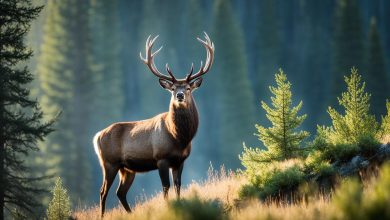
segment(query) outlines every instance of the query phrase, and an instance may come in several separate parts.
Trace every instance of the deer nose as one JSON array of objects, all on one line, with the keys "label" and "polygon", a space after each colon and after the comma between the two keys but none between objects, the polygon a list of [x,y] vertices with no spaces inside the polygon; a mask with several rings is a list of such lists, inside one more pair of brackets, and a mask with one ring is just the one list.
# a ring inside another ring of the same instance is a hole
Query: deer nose
[{"label": "deer nose", "polygon": [[179,93],[178,92],[176,96],[178,100],[183,100],[184,98],[184,93],[180,92]]}]

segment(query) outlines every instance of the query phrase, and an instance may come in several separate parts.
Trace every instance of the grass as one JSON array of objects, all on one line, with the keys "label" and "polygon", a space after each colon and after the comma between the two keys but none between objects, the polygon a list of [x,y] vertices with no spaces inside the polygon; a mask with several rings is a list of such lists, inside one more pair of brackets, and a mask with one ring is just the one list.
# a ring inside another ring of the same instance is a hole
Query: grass
[{"label": "grass", "polygon": [[[230,219],[247,220],[278,219],[282,220],[299,219],[376,219],[379,217],[390,218],[390,163],[386,163],[381,169],[378,180],[374,178],[367,184],[362,185],[355,179],[348,179],[341,181],[340,185],[335,192],[324,194],[315,193],[291,202],[287,200],[270,200],[262,202],[257,199],[240,200],[238,196],[240,187],[248,183],[242,175],[238,175],[232,172],[222,169],[218,172],[211,170],[207,180],[199,183],[195,182],[191,183],[188,187],[183,190],[182,200],[176,200],[173,191],[170,192],[170,199],[168,202],[164,201],[161,193],[143,202],[138,203],[133,208],[133,212],[129,214],[124,212],[122,207],[119,206],[113,209],[107,211],[104,219],[111,220],[130,219],[151,219],[155,220],[166,219],[180,220],[185,219]],[[90,220],[95,219],[99,219],[99,212],[98,207],[93,207],[88,209],[78,210],[73,213],[73,217],[81,220],[85,219]]]},{"label": "grass", "polygon": [[[182,204],[178,206],[184,206],[184,210],[180,210],[178,214],[175,210],[174,204],[178,201],[175,198],[173,190],[170,193],[170,199],[168,203],[163,199],[161,192],[143,203],[138,203],[133,207],[133,212],[129,214],[125,212],[121,206],[115,208],[107,211],[104,220],[139,219],[234,219],[303,219],[307,216],[310,219],[314,219],[313,216],[319,216],[324,215],[325,209],[329,209],[328,198],[322,196],[315,200],[309,202],[305,201],[295,204],[290,204],[279,202],[273,202],[263,203],[258,200],[239,200],[238,193],[241,186],[247,182],[243,176],[238,176],[230,172],[225,172],[223,169],[218,172],[214,172],[207,180],[200,183],[194,182],[184,189],[182,194],[183,201],[190,205]],[[200,214],[205,213],[211,215],[221,209],[222,214],[214,218],[187,218],[189,217],[180,213],[181,212],[188,213],[194,203],[200,202],[206,203],[202,206],[211,206],[216,203],[217,208],[209,207],[205,208],[198,204],[196,209]],[[99,219],[99,207],[93,207],[88,209],[78,210],[72,215],[77,219],[84,220]],[[199,200],[194,202],[192,200]]]},{"label": "grass", "polygon": [[[202,201],[209,201],[211,202],[218,201],[224,210],[228,210],[234,206],[235,202],[238,198],[238,189],[247,181],[242,177],[230,171],[226,171],[222,166],[219,171],[209,169],[207,180],[200,182],[193,182],[183,189],[181,193],[183,199],[191,199],[198,198]],[[110,210],[106,210],[105,217],[104,219],[110,220],[123,219],[165,219],[169,214],[167,211],[170,205],[176,201],[176,196],[172,188],[169,193],[169,202],[167,203],[164,199],[162,193],[159,193],[155,196],[146,200],[146,201],[137,203],[134,207],[132,207],[133,212],[129,214],[125,212],[122,206],[118,204],[116,208]],[[99,207],[98,206],[86,209],[79,209],[74,212],[73,215],[76,219],[85,220],[99,219]],[[159,213],[157,217],[155,213]]]}]

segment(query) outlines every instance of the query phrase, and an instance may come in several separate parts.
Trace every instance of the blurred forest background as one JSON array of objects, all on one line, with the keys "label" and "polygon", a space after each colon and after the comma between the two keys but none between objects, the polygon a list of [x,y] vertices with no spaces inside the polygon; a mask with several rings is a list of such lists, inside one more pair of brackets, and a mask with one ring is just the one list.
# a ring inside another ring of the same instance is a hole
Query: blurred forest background
[{"label": "blurred forest background", "polygon": [[[102,178],[101,170],[92,145],[92,135],[114,122],[145,119],[168,110],[170,95],[160,87],[157,79],[139,59],[139,52],[143,51],[146,38],[150,35],[160,35],[155,47],[163,45],[163,49],[156,58],[157,67],[162,71],[165,63],[169,63],[176,76],[184,77],[193,61],[197,67],[201,60],[205,60],[206,53],[196,38],[206,31],[215,43],[215,63],[204,79],[202,87],[194,93],[200,113],[201,124],[193,144],[192,154],[186,162],[183,174],[183,185],[204,178],[211,163],[215,168],[223,164],[228,168],[240,168],[239,154],[243,149],[243,141],[251,146],[262,146],[254,135],[256,123],[266,124],[265,114],[260,107],[260,100],[269,100],[268,86],[273,84],[274,75],[281,67],[293,85],[294,101],[303,100],[302,113],[309,114],[302,128],[315,134],[315,124],[329,124],[330,120],[326,112],[327,106],[337,107],[337,98],[345,87],[343,76],[349,74],[351,66],[357,67],[367,85],[367,91],[372,94],[371,109],[378,118],[385,113],[385,101],[390,85],[390,0],[323,0],[319,1],[301,0],[185,0],[146,0],[142,1],[116,0],[34,0],[35,5],[45,5],[38,19],[33,22],[26,42],[35,53],[28,66],[37,77],[32,86],[33,96],[38,98],[47,120],[62,112],[54,127],[56,131],[49,135],[45,141],[40,143],[41,151],[34,154],[28,161],[37,173],[60,176],[69,190],[74,206],[97,204]],[[128,195],[129,201],[133,203],[160,190],[161,186],[157,172],[138,175]],[[114,187],[110,192],[108,201],[109,207],[118,204]],[[54,179],[46,181],[48,186],[53,186]]]}]

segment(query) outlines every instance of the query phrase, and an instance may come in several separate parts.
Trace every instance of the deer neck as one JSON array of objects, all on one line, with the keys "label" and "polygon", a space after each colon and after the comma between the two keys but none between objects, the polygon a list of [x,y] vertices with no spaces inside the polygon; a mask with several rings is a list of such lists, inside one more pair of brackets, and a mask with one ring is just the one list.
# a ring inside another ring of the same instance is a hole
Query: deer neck
[{"label": "deer neck", "polygon": [[167,126],[174,139],[180,146],[185,147],[189,144],[195,135],[197,131],[199,121],[198,116],[196,105],[194,100],[191,96],[187,101],[185,105],[180,104],[180,105],[175,104],[173,98],[171,100],[168,114],[167,119]]}]

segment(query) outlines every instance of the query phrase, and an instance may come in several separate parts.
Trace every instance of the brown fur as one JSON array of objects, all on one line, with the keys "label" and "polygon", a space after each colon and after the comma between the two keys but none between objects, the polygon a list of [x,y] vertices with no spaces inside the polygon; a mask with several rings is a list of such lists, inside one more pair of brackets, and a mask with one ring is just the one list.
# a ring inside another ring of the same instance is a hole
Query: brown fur
[{"label": "brown fur", "polygon": [[[128,188],[126,184],[126,177],[130,175],[131,183],[134,178],[135,173],[151,171],[159,168],[159,161],[163,161],[166,165],[174,170],[180,170],[180,175],[184,160],[189,156],[191,149],[191,142],[197,131],[199,120],[196,105],[190,92],[185,103],[178,103],[172,98],[169,108],[169,112],[162,113],[150,119],[140,121],[115,123],[97,133],[95,147],[103,170],[104,178],[101,193],[101,207],[102,213],[104,213],[105,199],[107,193],[117,172],[120,171],[121,182],[117,192],[119,198],[126,210],[130,210],[125,199]],[[180,179],[178,183],[180,188]]]},{"label": "brown fur", "polygon": [[171,167],[177,197],[180,197],[181,176],[183,168],[184,160],[189,156],[191,149],[191,142],[195,135],[198,127],[199,120],[195,102],[192,96],[192,91],[199,87],[202,82],[202,75],[208,72],[213,62],[214,54],[214,45],[205,32],[205,40],[197,38],[205,47],[207,52],[207,59],[204,65],[202,64],[198,72],[193,75],[193,64],[190,72],[185,79],[176,80],[167,63],[166,68],[169,76],[165,75],[158,71],[154,63],[153,58],[159,51],[152,52],[152,48],[157,37],[151,38],[150,35],[146,41],[145,52],[145,59],[140,52],[140,58],[149,68],[153,74],[159,78],[160,85],[165,89],[171,92],[172,96],[170,104],[169,111],[158,115],[150,119],[142,121],[116,123],[97,133],[94,138],[94,146],[103,170],[103,182],[100,194],[100,201],[101,215],[103,216],[105,208],[105,203],[107,194],[118,171],[120,174],[120,182],[117,192],[117,196],[124,207],[127,211],[131,211],[126,199],[126,194],[130,187],[137,172],[143,172],[158,169],[163,188],[165,198],[167,198],[168,192],[170,186],[169,173]]}]

